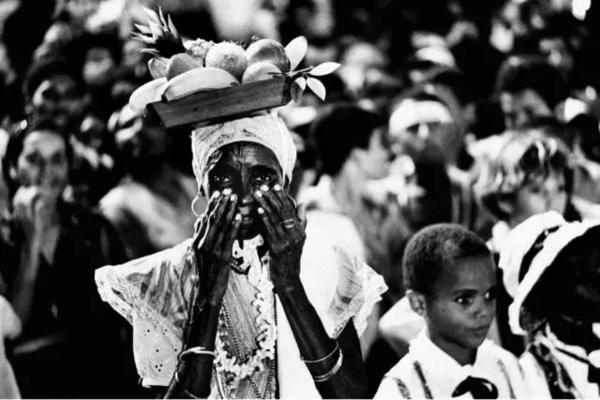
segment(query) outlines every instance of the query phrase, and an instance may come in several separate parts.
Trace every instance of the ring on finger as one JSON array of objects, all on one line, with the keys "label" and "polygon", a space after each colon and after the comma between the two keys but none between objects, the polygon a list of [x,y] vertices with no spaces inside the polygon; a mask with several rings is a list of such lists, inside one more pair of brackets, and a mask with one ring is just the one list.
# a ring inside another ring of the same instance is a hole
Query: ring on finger
[{"label": "ring on finger", "polygon": [[293,227],[294,227],[295,223],[293,219],[289,218],[291,219],[287,219],[282,222],[284,228],[289,229]]}]

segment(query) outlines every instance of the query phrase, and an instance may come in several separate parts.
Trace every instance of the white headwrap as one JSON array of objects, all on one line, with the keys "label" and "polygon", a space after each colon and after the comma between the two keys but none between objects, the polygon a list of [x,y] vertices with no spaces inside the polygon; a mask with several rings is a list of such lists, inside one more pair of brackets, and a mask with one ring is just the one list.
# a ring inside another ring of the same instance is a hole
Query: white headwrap
[{"label": "white headwrap", "polygon": [[276,113],[272,111],[267,113],[233,120],[207,126],[198,127],[193,130],[192,137],[193,167],[199,185],[203,184],[209,161],[213,153],[222,147],[232,143],[245,142],[257,143],[270,149],[275,155],[283,172],[289,183],[296,160],[296,150],[290,133],[283,121]]},{"label": "white headwrap", "polygon": [[[513,301],[509,308],[509,324],[514,334],[524,335],[528,324],[534,319],[523,304],[544,273],[552,264],[560,252],[575,239],[581,236],[589,229],[600,224],[600,220],[591,220],[580,222],[567,222],[557,213],[552,211],[531,217],[513,229],[510,233],[501,251],[499,265],[504,273],[504,283],[509,294],[513,297]],[[536,243],[541,234],[551,229],[546,237],[542,237],[543,241],[537,244],[541,247],[538,253],[534,256],[526,273],[521,272],[523,258]],[[523,275],[522,279],[518,278]]]}]

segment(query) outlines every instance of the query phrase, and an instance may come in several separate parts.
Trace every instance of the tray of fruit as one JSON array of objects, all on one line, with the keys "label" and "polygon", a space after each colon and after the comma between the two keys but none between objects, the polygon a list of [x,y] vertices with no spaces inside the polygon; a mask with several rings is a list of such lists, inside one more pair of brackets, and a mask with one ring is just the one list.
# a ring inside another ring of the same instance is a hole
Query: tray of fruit
[{"label": "tray of fruit", "polygon": [[325,98],[325,88],[318,78],[336,70],[340,65],[331,61],[315,66],[296,70],[306,53],[308,45],[305,37],[298,37],[285,46],[273,39],[257,39],[247,46],[227,41],[216,43],[199,39],[183,42],[170,18],[165,18],[161,10],[157,13],[146,8],[149,18],[148,25],[135,25],[138,29],[137,38],[146,44],[144,51],[153,55],[147,66],[154,79],[138,88],[130,97],[129,105],[135,111],[144,111],[156,118],[165,129],[205,123],[217,120],[231,118],[248,113],[282,106],[293,100],[298,101],[307,87],[321,99]]}]

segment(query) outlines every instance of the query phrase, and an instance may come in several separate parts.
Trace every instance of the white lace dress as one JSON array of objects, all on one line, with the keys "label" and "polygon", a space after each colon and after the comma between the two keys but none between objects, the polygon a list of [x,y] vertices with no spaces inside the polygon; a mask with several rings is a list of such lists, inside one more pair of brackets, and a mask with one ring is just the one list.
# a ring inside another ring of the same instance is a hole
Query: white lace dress
[{"label": "white lace dress", "polygon": [[[242,249],[234,245],[234,253],[241,257],[250,268],[247,275],[232,273],[221,313],[216,345],[217,357],[211,385],[211,398],[273,398],[277,392],[281,398],[320,398],[309,372],[302,361],[284,310],[274,294],[268,276],[268,255],[259,260],[255,249],[262,239],[258,237],[244,243]],[[134,331],[134,355],[138,371],[145,386],[169,386],[177,365],[177,357],[182,349],[182,339],[196,277],[195,257],[191,247],[193,241],[189,240],[171,249],[118,266],[107,266],[97,271],[96,280],[101,297],[132,323]],[[368,315],[386,288],[383,279],[361,260],[346,251],[331,245],[327,237],[313,234],[306,241],[301,261],[301,279],[309,299],[316,310],[326,330],[332,338],[336,338],[351,319],[359,335],[363,332]]]}]

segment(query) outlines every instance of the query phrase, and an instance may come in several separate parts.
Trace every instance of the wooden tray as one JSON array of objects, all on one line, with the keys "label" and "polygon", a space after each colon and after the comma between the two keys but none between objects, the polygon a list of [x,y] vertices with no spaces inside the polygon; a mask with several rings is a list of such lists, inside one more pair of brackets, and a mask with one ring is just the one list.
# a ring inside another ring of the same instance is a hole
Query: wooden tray
[{"label": "wooden tray", "polygon": [[271,79],[249,83],[232,87],[192,93],[182,98],[167,102],[163,101],[150,103],[146,107],[147,112],[156,118],[165,130],[219,119],[230,118],[247,113],[281,106],[291,102],[290,88],[292,81],[291,77],[279,76]]}]

